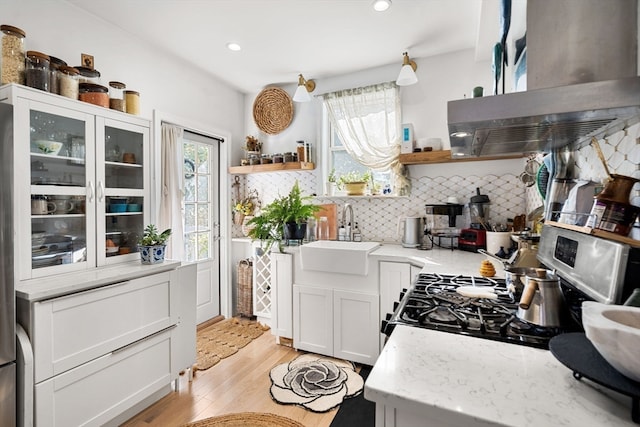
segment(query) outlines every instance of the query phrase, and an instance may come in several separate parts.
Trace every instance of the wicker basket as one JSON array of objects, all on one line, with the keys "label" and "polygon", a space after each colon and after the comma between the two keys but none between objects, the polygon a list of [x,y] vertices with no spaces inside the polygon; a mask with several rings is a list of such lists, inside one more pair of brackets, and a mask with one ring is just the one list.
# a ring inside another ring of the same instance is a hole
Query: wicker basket
[{"label": "wicker basket", "polygon": [[253,317],[253,311],[252,296],[253,285],[252,260],[249,258],[240,261],[237,268],[238,284],[237,307],[237,313],[246,317]]}]

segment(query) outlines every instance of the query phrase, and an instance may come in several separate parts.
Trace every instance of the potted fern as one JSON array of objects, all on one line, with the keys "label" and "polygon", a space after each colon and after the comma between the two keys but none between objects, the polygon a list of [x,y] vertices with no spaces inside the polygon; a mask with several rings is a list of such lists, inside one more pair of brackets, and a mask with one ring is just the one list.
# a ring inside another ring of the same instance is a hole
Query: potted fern
[{"label": "potted fern", "polygon": [[281,252],[283,248],[282,240],[302,240],[306,234],[307,220],[313,217],[315,212],[319,210],[319,206],[308,203],[312,196],[302,196],[299,186],[297,180],[288,195],[278,198],[263,208],[260,213],[248,222],[248,226],[253,226],[248,236],[255,240],[260,240],[264,243],[263,250],[268,251],[274,243],[278,243],[278,247]]},{"label": "potted fern", "polygon": [[165,255],[166,243],[171,234],[171,229],[167,229],[160,233],[154,224],[150,224],[145,227],[143,235],[138,242],[139,251],[141,256],[141,260],[142,264],[152,264],[161,263],[164,261]]}]

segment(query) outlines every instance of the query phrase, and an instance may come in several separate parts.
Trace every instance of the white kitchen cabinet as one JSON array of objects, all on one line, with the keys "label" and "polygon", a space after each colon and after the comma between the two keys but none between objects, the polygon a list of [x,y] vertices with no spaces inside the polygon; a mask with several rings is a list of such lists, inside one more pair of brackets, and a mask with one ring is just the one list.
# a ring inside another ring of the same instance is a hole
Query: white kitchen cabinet
[{"label": "white kitchen cabinet", "polygon": [[276,339],[284,338],[293,339],[293,315],[292,311],[293,273],[293,254],[272,252],[270,255],[271,283],[271,333],[276,336]]},{"label": "white kitchen cabinet", "polygon": [[293,284],[293,303],[294,333],[293,344],[295,348],[329,356],[333,356],[333,337],[334,329],[333,306],[333,290],[326,288]]},{"label": "white kitchen cabinet", "polygon": [[379,353],[378,340],[373,338],[378,335],[379,327],[379,296],[375,295],[335,289],[333,294],[334,342],[333,356],[361,363],[372,366],[375,362]]},{"label": "white kitchen cabinet", "polygon": [[[120,422],[133,414],[122,415],[135,407],[137,412],[171,390],[171,382],[177,378],[177,363],[184,362],[185,350],[179,347],[190,340],[180,322],[187,322],[187,308],[182,306],[181,286],[190,289],[195,287],[195,281],[187,275],[178,276],[178,263],[165,261],[166,265],[152,266],[147,274],[141,273],[145,268],[137,262],[122,266],[106,267],[99,272],[64,275],[69,287],[81,286],[87,280],[96,282],[90,288],[70,293],[62,291],[55,296],[55,285],[51,285],[44,279],[33,279],[18,286],[18,321],[26,330],[33,348],[34,404],[35,424],[40,426],[102,425],[121,416]],[[191,311],[195,312],[195,302],[188,298],[184,302],[191,301]]]},{"label": "white kitchen cabinet", "polygon": [[294,344],[295,348],[366,364],[373,365],[379,353],[378,340],[378,328],[379,296],[375,294],[304,285],[293,285]]},{"label": "white kitchen cabinet", "polygon": [[15,241],[18,281],[91,268],[138,259],[137,241],[150,217],[150,121],[142,118],[18,85],[5,85],[0,88],[0,101],[13,105],[13,130],[14,164],[23,166],[16,169],[12,184],[15,195],[14,213],[17,234]]}]

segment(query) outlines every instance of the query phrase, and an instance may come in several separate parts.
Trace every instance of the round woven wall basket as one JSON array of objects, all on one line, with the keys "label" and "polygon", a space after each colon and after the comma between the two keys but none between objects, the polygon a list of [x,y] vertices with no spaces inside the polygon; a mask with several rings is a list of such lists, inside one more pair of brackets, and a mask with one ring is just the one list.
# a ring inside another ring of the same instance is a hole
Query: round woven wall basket
[{"label": "round woven wall basket", "polygon": [[253,114],[254,120],[259,129],[268,134],[274,135],[280,133],[290,125],[293,117],[293,104],[292,100],[286,91],[277,87],[269,87],[261,91],[256,98],[253,105]]}]

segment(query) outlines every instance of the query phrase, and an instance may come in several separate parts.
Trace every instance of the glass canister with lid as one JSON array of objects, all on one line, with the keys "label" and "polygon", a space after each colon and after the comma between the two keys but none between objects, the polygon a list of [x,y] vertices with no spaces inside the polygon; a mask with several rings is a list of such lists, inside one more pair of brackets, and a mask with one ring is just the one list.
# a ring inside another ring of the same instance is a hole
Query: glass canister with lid
[{"label": "glass canister with lid", "polygon": [[61,66],[65,66],[68,64],[64,61],[56,57],[50,56],[50,73],[49,92],[59,94],[58,80],[59,76],[59,69]]},{"label": "glass canister with lid", "polygon": [[126,110],[126,103],[124,95],[124,90],[127,86],[123,83],[115,81],[109,81],[109,104],[110,108],[118,111],[125,112]]},{"label": "glass canister with lid", "polygon": [[50,77],[50,57],[43,53],[35,51],[27,51],[26,56],[27,57],[26,62],[25,81],[27,86],[45,91],[49,91]]},{"label": "glass canister with lid", "polygon": [[0,84],[7,84],[11,83],[24,84],[25,80],[25,41],[26,33],[22,30],[16,27],[8,25],[0,25],[0,30],[2,34],[1,46],[0,69]]},{"label": "glass canister with lid", "polygon": [[100,78],[101,75],[99,71],[88,67],[82,66],[73,67],[78,71],[79,75],[79,83],[90,83],[99,84],[101,83]]},{"label": "glass canister with lid", "polygon": [[136,115],[140,114],[140,96],[138,92],[131,90],[125,90],[124,92],[126,112],[130,114]]},{"label": "glass canister with lid", "polygon": [[78,71],[74,67],[66,66],[60,66],[58,70],[58,94],[72,99],[78,99],[79,91]]},{"label": "glass canister with lid", "polygon": [[107,108],[109,108],[109,101],[108,88],[104,86],[92,83],[79,83],[79,100],[90,103]]}]

